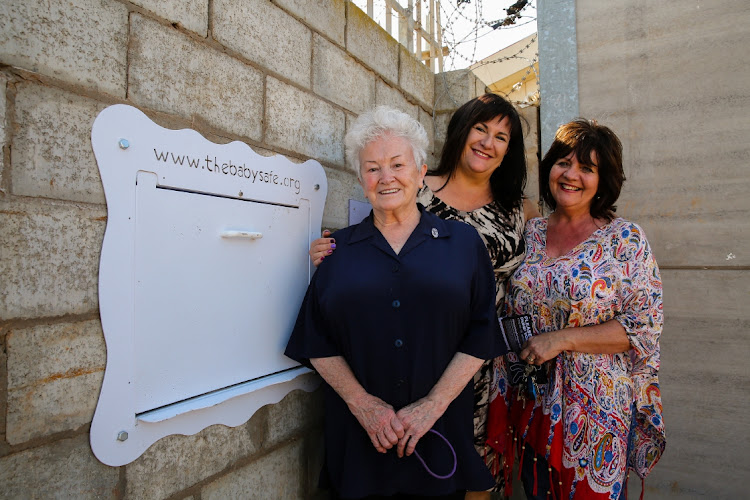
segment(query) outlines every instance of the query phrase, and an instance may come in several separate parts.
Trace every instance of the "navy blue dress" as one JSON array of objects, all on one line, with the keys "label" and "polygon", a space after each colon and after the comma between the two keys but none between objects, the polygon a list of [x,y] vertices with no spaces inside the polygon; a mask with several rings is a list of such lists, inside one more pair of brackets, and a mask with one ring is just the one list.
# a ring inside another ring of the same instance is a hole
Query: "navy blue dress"
[{"label": "navy blue dress", "polygon": [[[419,205],[421,220],[397,256],[374,224],[372,214],[361,223],[335,232],[337,249],[321,263],[310,284],[285,353],[289,357],[310,367],[309,358],[343,356],[366,391],[392,405],[396,411],[428,394],[458,351],[483,359],[503,355],[497,336],[494,274],[486,248],[475,230],[462,222],[442,220]],[[429,475],[414,455],[399,459],[394,448],[382,455],[376,451],[365,431],[336,392],[325,384],[325,429],[326,461],[322,476],[344,498],[395,494],[443,495],[459,490],[485,490],[493,486],[494,480],[473,446],[473,379],[432,427],[443,434],[455,448],[458,459],[457,472],[449,479],[436,479]],[[453,458],[445,444],[431,432],[417,444],[417,449],[433,471],[442,475],[452,470]]]}]

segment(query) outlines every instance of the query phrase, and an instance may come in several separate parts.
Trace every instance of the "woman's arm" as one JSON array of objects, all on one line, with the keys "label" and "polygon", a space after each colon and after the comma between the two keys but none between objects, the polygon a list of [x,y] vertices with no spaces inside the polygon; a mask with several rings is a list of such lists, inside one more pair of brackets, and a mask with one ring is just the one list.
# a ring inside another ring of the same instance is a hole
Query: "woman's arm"
[{"label": "woman's arm", "polygon": [[431,429],[434,424],[443,414],[452,401],[461,393],[482,365],[483,360],[458,351],[454,356],[436,384],[431,390],[428,395],[399,410],[396,415],[403,425],[404,433],[398,441],[397,453],[399,457],[412,454],[420,438]]},{"label": "woman's arm", "polygon": [[331,254],[336,247],[334,239],[330,238],[331,232],[328,230],[323,230],[322,237],[313,241],[310,248],[309,253],[312,263],[317,268],[326,256]]},{"label": "woman's arm", "polygon": [[316,358],[309,359],[311,363],[316,370],[347,404],[349,409],[369,436],[373,445],[378,452],[383,453],[397,444],[404,433],[404,427],[391,406],[380,399],[367,393],[357,380],[345,359],[339,355],[334,357]]},{"label": "woman's arm", "polygon": [[533,336],[526,343],[520,354],[520,358],[532,364],[539,365],[555,357],[562,351],[571,351],[594,354],[613,354],[628,351],[630,347],[630,341],[625,330],[619,321],[613,319],[601,324],[581,327],[566,328]]},{"label": "woman's arm", "polygon": [[620,283],[622,308],[613,319],[601,324],[572,328],[568,328],[535,336],[527,342],[520,354],[521,358],[528,361],[529,356],[533,356],[533,364],[539,365],[565,350],[594,354],[613,354],[627,351],[632,348],[638,357],[646,359],[658,369],[659,338],[663,321],[662,310],[662,285],[657,265],[642,229],[635,224],[626,222],[629,235],[616,249],[620,253],[617,260],[623,266],[625,278]]}]

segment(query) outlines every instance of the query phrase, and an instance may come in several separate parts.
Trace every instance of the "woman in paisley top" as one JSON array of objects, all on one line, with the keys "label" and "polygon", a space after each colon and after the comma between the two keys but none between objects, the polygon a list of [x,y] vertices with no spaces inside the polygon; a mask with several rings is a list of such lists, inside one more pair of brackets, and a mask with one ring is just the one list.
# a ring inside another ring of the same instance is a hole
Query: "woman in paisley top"
[{"label": "woman in paisley top", "polygon": [[[659,366],[659,339],[662,327],[662,288],[658,267],[642,229],[636,224],[614,216],[615,205],[624,179],[621,142],[609,128],[582,119],[560,126],[552,146],[540,164],[540,179],[549,179],[541,187],[542,198],[552,211],[548,218],[530,220],[525,230],[526,256],[509,281],[506,308],[510,315],[530,314],[535,333],[516,357],[513,353],[496,361],[498,386],[490,405],[489,442],[508,457],[520,451],[522,483],[529,499],[622,499],[628,467],[644,479],[666,447],[657,374]],[[547,382],[532,391],[514,376],[519,362],[547,369]]]},{"label": "woman in paisley top", "polygon": [[[506,279],[521,262],[524,256],[523,228],[526,219],[540,215],[532,203],[523,196],[526,177],[526,167],[522,125],[517,110],[505,99],[495,94],[485,94],[462,105],[451,117],[438,167],[426,175],[425,185],[419,193],[417,201],[427,209],[442,218],[463,221],[476,229],[487,247],[494,269],[496,280],[496,306],[502,310]],[[486,425],[490,388],[497,385],[492,382],[492,361],[487,361],[475,375],[475,399],[474,412],[475,446],[498,482],[492,491],[502,491],[504,483],[502,459],[492,447],[486,445],[487,438]],[[309,251],[315,266],[335,250],[335,242],[325,232],[322,238],[314,241]],[[467,499],[489,499],[489,492],[467,492]]]}]

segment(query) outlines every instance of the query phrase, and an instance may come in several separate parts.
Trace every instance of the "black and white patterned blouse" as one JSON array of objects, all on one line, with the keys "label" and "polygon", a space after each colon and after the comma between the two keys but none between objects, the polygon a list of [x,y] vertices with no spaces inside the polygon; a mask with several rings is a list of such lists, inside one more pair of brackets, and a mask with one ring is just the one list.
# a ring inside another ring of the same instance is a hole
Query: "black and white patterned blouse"
[{"label": "black and white patterned blouse", "polygon": [[496,307],[500,307],[504,298],[506,281],[523,260],[525,253],[525,245],[523,236],[524,224],[524,214],[522,201],[512,212],[506,211],[500,204],[494,201],[484,206],[469,212],[458,210],[439,199],[426,184],[418,194],[417,201],[428,210],[443,219],[458,220],[467,223],[476,229],[487,247],[494,268],[496,283]]}]

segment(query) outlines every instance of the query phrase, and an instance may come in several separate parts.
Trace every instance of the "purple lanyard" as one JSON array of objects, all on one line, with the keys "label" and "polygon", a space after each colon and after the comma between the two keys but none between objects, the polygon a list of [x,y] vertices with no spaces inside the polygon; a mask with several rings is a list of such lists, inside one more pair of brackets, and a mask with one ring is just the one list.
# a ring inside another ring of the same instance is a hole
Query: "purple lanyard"
[{"label": "purple lanyard", "polygon": [[441,438],[447,445],[451,451],[453,455],[453,466],[451,471],[446,475],[439,475],[435,473],[429,468],[424,460],[416,449],[416,447],[414,453],[425,469],[429,474],[435,478],[440,479],[447,479],[453,476],[456,470],[457,466],[457,457],[455,451],[453,447],[446,437],[434,429],[431,429],[427,432],[432,432]]}]

